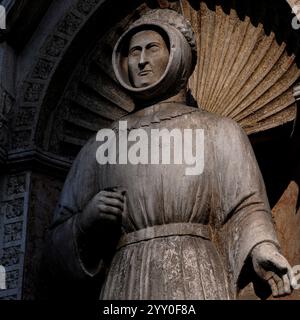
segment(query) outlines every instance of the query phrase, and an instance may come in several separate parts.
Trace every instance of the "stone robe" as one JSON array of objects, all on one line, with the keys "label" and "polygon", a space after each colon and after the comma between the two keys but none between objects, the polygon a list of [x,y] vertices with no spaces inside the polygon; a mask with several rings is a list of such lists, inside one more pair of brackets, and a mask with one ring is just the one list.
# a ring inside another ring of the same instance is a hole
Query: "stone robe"
[{"label": "stone robe", "polygon": [[[115,164],[99,165],[96,160],[96,152],[100,144],[94,137],[83,148],[77,157],[67,178],[56,212],[49,253],[57,269],[75,279],[93,278],[100,273],[104,273],[104,281],[101,286],[100,299],[235,299],[238,288],[238,281],[246,261],[253,247],[262,242],[268,241],[278,245],[263,180],[248,138],[242,129],[234,121],[198,109],[175,103],[162,103],[138,111],[121,119],[128,122],[128,130],[142,128],[148,132],[152,129],[204,129],[204,172],[200,175],[185,176],[186,164],[156,165],[147,164],[127,165]],[[82,211],[90,199],[101,190],[122,185],[126,190],[126,207],[122,219],[122,240],[114,239],[115,235],[91,242],[91,246],[79,241],[74,227],[77,215]],[[119,123],[114,123],[112,128],[116,129]],[[107,259],[107,251],[111,252],[111,257]]]}]

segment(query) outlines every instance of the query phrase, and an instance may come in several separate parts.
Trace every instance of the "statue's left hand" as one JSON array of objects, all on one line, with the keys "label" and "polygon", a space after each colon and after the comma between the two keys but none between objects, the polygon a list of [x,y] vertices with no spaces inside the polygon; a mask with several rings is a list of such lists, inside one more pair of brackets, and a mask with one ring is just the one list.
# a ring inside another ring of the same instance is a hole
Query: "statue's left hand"
[{"label": "statue's left hand", "polygon": [[265,242],[258,245],[253,249],[251,254],[253,266],[255,271],[259,277],[268,282],[272,291],[272,295],[275,297],[285,296],[286,295],[291,294],[291,286],[293,278],[293,274],[292,269],[290,265],[286,259],[280,254],[277,248],[273,243]]}]

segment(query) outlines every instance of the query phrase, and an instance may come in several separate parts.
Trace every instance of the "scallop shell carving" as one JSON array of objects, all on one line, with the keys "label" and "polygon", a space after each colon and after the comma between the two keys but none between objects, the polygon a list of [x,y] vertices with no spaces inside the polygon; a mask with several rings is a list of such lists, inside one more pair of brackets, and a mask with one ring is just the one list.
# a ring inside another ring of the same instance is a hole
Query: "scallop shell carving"
[{"label": "scallop shell carving", "polygon": [[256,27],[252,24],[250,18],[246,16],[243,22],[233,8],[227,15],[220,5],[216,5],[214,10],[210,9],[205,2],[201,1],[199,10],[192,9],[187,0],[181,1],[183,14],[189,19],[193,26],[198,44],[198,59],[196,68],[190,80],[189,85],[192,92],[200,107],[208,111],[232,118],[240,124],[245,130],[249,134],[269,129],[278,126],[295,119],[296,115],[296,103],[293,94],[293,85],[300,75],[300,70],[296,63],[294,54],[288,55],[285,42],[278,44],[273,31],[268,36],[260,22]]}]

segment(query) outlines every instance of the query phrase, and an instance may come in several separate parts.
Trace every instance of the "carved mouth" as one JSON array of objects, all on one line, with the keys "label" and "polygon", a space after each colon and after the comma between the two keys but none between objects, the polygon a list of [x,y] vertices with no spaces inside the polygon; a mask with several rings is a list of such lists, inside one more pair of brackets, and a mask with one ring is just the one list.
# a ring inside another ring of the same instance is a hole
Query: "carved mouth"
[{"label": "carved mouth", "polygon": [[153,72],[151,71],[153,70],[145,70],[141,71],[137,74],[140,76],[145,76]]}]

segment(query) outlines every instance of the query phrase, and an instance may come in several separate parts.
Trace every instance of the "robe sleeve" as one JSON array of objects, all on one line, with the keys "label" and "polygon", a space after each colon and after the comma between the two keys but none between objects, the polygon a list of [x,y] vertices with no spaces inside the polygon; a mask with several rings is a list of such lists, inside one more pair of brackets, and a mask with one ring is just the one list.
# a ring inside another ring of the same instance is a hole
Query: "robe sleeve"
[{"label": "robe sleeve", "polygon": [[220,232],[219,241],[226,259],[229,272],[236,288],[243,267],[253,248],[257,245],[263,242],[272,242],[279,250],[279,245],[266,193],[264,182],[253,151],[252,147],[246,134],[234,121],[225,118],[215,133],[217,137],[217,143],[215,156],[217,160],[216,177],[218,197],[216,210],[215,223]]},{"label": "robe sleeve", "polygon": [[[57,206],[54,215],[54,222],[51,229],[47,251],[48,262],[53,270],[71,279],[84,279],[88,277],[92,277],[101,271],[104,262],[98,257],[101,250],[101,236],[94,239],[83,237],[83,241],[76,224],[77,218],[86,205],[99,191],[99,174],[100,166],[96,161],[96,150],[97,146],[95,138],[93,136],[82,149],[75,160],[66,180]],[[90,246],[91,243],[95,244],[95,248]]]}]

